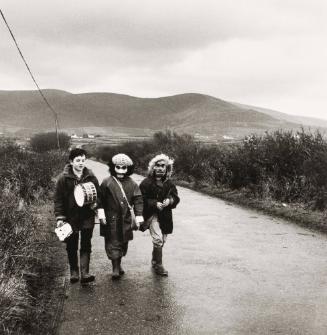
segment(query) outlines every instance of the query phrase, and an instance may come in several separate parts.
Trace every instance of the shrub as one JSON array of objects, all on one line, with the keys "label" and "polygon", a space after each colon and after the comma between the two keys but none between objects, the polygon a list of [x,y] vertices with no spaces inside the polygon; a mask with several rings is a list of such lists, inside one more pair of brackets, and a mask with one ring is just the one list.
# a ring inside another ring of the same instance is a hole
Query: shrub
[{"label": "shrub", "polygon": [[[66,159],[66,154],[56,151],[47,152],[43,154],[25,151],[11,141],[1,141],[0,146],[0,186],[2,191],[0,195],[0,320],[0,329],[7,334],[25,334],[36,333],[33,325],[40,315],[36,305],[40,305],[40,301],[37,301],[40,287],[37,279],[43,276],[45,267],[50,265],[48,260],[53,253],[49,248],[50,235],[44,233],[45,226],[41,226],[36,216],[34,204],[39,204],[48,198],[53,188],[52,177],[60,171]],[[53,279],[48,279],[46,284],[50,286]]]},{"label": "shrub", "polygon": [[[52,150],[58,149],[58,141],[57,137],[56,132],[50,132],[46,133],[42,133],[36,134],[32,137],[30,141],[30,145],[33,151],[41,153],[44,152]],[[58,135],[60,147],[60,149],[65,150],[69,149],[70,143],[70,138],[68,134],[64,133],[59,133]]]},{"label": "shrub", "polygon": [[144,171],[149,161],[155,154],[163,152],[175,159],[175,177],[191,182],[212,184],[216,187],[225,187],[236,190],[245,189],[255,197],[264,197],[286,202],[301,202],[313,208],[324,210],[327,205],[327,145],[321,133],[306,132],[302,130],[297,132],[279,130],[272,133],[248,136],[240,143],[209,146],[197,143],[191,135],[184,134],[180,135],[170,131],[156,133],[151,141],[127,143],[114,147],[106,146],[99,148],[96,155],[107,162],[114,153],[123,152],[131,156],[139,170]]}]

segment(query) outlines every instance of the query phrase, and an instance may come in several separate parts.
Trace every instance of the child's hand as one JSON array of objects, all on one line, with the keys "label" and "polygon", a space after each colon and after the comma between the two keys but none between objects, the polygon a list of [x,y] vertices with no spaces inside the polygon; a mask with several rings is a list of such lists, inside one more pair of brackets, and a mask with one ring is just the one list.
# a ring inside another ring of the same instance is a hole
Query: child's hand
[{"label": "child's hand", "polygon": [[106,225],[107,223],[105,218],[103,219],[99,219],[100,224],[102,225]]},{"label": "child's hand", "polygon": [[164,207],[163,203],[159,202],[157,202],[157,209],[161,211],[161,209],[162,211]]},{"label": "child's hand", "polygon": [[62,220],[57,220],[56,227],[57,225],[57,229],[58,228],[64,225],[64,221]]}]

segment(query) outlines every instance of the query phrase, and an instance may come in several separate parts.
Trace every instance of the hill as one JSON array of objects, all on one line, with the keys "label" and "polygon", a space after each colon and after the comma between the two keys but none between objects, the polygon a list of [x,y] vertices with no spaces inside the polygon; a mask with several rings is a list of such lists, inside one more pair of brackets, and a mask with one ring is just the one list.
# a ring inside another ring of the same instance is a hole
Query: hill
[{"label": "hill", "polygon": [[[249,133],[275,129],[295,129],[301,125],[295,120],[282,118],[279,114],[267,113],[259,108],[228,102],[208,95],[189,93],[172,96],[156,98],[139,98],[126,95],[109,93],[90,93],[74,94],[59,90],[43,90],[44,94],[59,116],[60,128],[73,130],[87,128],[98,129],[102,133],[106,129],[126,128],[151,132],[168,128],[181,132],[186,132],[206,136],[225,136],[239,137]],[[15,132],[28,133],[53,129],[53,115],[42,100],[38,91],[0,91],[0,132]]]}]

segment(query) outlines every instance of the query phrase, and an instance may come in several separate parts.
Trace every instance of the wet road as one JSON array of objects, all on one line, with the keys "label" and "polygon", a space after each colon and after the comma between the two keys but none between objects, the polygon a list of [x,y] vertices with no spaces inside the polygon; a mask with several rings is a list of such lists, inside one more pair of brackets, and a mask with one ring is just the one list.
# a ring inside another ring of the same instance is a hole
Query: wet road
[{"label": "wet road", "polygon": [[[164,263],[169,272],[169,277],[158,277],[151,271],[150,264],[152,246],[149,233],[136,232],[123,263],[126,274],[120,281],[113,282],[110,277],[111,265],[104,251],[103,238],[99,236],[98,224],[94,232],[91,270],[96,276],[96,282],[82,288],[79,283],[68,287],[59,335],[92,334],[215,334],[231,335],[248,334],[327,335],[327,237],[296,226],[281,220],[269,217],[184,188],[178,188],[182,202],[174,212],[175,226],[173,235],[169,235],[167,243],[164,248]],[[88,162],[100,180],[107,175],[107,168],[100,163]],[[142,178],[133,176],[138,182]]]}]

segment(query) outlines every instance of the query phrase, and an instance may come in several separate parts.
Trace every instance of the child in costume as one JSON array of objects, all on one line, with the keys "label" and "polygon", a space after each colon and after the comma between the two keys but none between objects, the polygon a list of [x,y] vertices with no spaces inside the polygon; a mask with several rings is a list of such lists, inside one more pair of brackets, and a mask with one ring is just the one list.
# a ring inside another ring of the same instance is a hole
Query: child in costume
[{"label": "child in costume", "polygon": [[145,222],[139,229],[143,231],[149,228],[153,244],[152,259],[152,265],[157,275],[167,276],[168,272],[164,267],[162,263],[162,253],[163,247],[167,239],[167,235],[173,233],[173,224],[172,209],[174,209],[180,201],[176,187],[171,180],[171,177],[173,169],[173,160],[163,153],[154,157],[150,162],[148,168],[148,177],[141,182],[140,187],[143,197],[144,207],[143,214]]},{"label": "child in costume", "polygon": [[[119,279],[124,273],[121,263],[122,257],[126,256],[129,241],[133,239],[133,230],[137,230],[140,224],[144,221],[142,216],[143,208],[143,201],[141,192],[138,185],[130,176],[133,172],[134,168],[134,164],[130,157],[122,153],[112,157],[109,163],[109,170],[111,175],[103,180],[100,187],[102,199],[102,203],[104,208],[106,219],[106,223],[100,225],[100,234],[104,237],[105,245],[105,249],[108,257],[112,263],[112,279]],[[133,210],[135,215],[135,221],[133,217]]]}]

